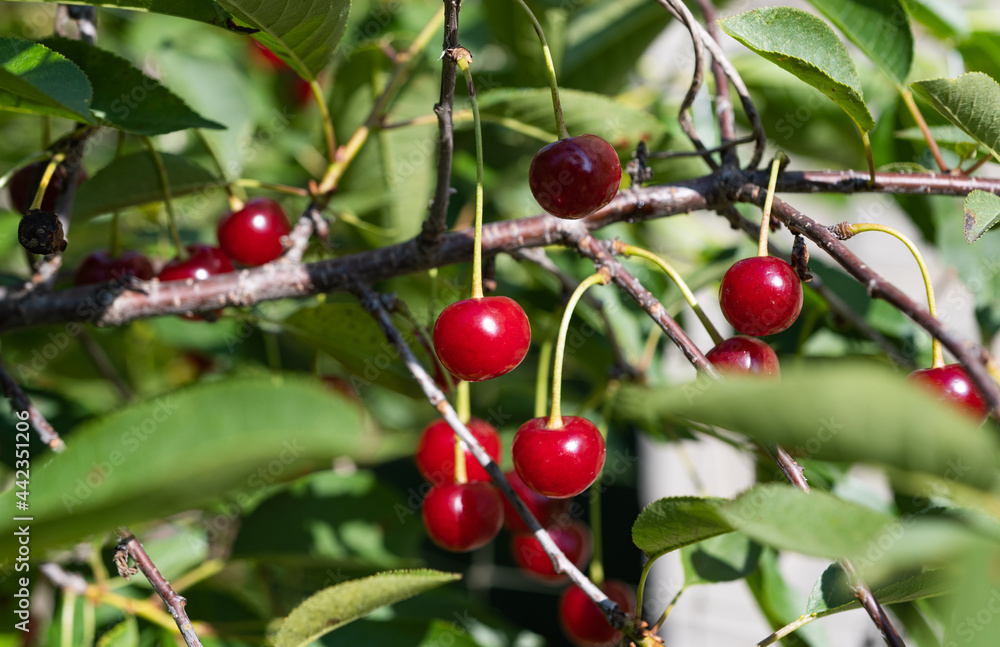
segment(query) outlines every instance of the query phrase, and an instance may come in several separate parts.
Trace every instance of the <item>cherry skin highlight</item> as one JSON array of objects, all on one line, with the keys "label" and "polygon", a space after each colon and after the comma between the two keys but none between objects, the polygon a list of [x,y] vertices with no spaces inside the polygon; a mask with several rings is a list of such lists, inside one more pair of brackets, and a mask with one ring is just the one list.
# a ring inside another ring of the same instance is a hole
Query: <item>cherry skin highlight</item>
[{"label": "cherry skin highlight", "polygon": [[585,418],[572,416],[563,416],[561,429],[547,429],[548,417],[534,418],[523,424],[515,434],[511,449],[514,466],[524,483],[537,493],[554,498],[569,498],[582,492],[595,481],[604,465],[606,449],[602,435],[595,425]]},{"label": "cherry skin highlight", "polygon": [[[26,214],[34,198],[42,177],[48,165],[48,160],[43,160],[26,165],[17,171],[11,178],[8,185],[11,205],[23,215]],[[44,211],[55,212],[57,197],[63,183],[66,179],[67,173],[65,166],[59,164],[50,179],[39,208]],[[77,187],[88,178],[85,169],[80,168],[77,177]]]},{"label": "cherry skin highlight", "polygon": [[150,280],[153,276],[153,268],[148,258],[137,251],[125,251],[119,257],[115,258],[105,251],[99,250],[87,255],[81,262],[75,271],[74,280],[74,285],[98,284],[119,281],[129,276],[144,280]]},{"label": "cherry skin highlight", "polygon": [[964,367],[959,364],[950,364],[940,367],[916,370],[909,375],[908,379],[925,386],[940,400],[952,404],[960,410],[981,422],[988,416],[989,410],[985,400],[973,383]]},{"label": "cherry skin highlight", "polygon": [[[426,480],[434,484],[453,482],[455,477],[455,433],[445,420],[438,419],[427,426],[422,433],[415,456],[418,469]],[[499,461],[501,453],[501,442],[496,430],[492,425],[478,418],[472,417],[466,425],[494,461]],[[465,448],[464,457],[468,481],[490,481],[489,475],[477,461],[470,450]]]},{"label": "cherry skin highlight", "polygon": [[[599,608],[581,589],[574,585],[567,588],[562,595],[559,602],[559,619],[564,634],[576,647],[614,647],[621,639],[621,633],[612,627]],[[599,588],[625,612],[630,614],[634,613],[636,601],[634,592],[630,586],[617,580],[606,580]]]},{"label": "cherry skin highlight", "polygon": [[255,198],[245,203],[243,209],[228,213],[217,224],[217,235],[220,246],[229,258],[248,266],[259,266],[274,260],[281,256],[284,250],[280,239],[292,231],[286,215],[278,203],[268,198]]},{"label": "cherry skin highlight", "polygon": [[478,382],[495,378],[510,372],[523,360],[529,348],[531,335],[529,322],[522,308],[509,297],[494,296],[462,300],[447,306],[438,317],[433,330],[433,344],[439,359],[446,369],[459,379],[471,382]]},{"label": "cherry skin highlight", "polygon": [[503,524],[503,511],[501,496],[493,486],[485,482],[478,481],[461,484],[449,483],[433,487],[423,501],[422,518],[429,536],[439,546],[453,552],[465,552],[484,546],[495,538]]},{"label": "cherry skin highlight", "polygon": [[707,353],[706,357],[721,374],[738,376],[745,375],[757,375],[769,377],[779,377],[780,371],[777,356],[771,347],[761,340],[751,337],[737,335],[721,342]]},{"label": "cherry skin highlight", "polygon": [[723,277],[720,290],[720,305],[727,320],[741,335],[762,336],[778,333],[790,327],[800,313],[803,301],[803,293],[800,281],[794,269],[784,260],[774,257],[749,257],[736,262]]},{"label": "cherry skin highlight", "polygon": [[621,180],[621,167],[619,158],[613,147],[605,140],[595,135],[587,134],[561,140],[545,146],[535,154],[529,168],[529,186],[538,204],[549,213],[565,219],[578,219],[586,216],[609,203],[616,196]]},{"label": "cherry skin highlight", "polygon": [[[538,540],[533,534],[519,533],[512,538],[511,545],[513,560],[525,574],[546,581],[559,581],[567,578],[566,574],[556,573],[551,561]],[[577,568],[581,568],[589,561],[592,550],[592,540],[589,528],[578,522],[572,522],[565,526],[554,526],[547,528],[548,534],[556,545]]]},{"label": "cherry skin highlight", "polygon": [[[563,524],[568,517],[571,501],[567,499],[556,499],[544,496],[536,492],[527,486],[515,470],[509,470],[505,475],[513,489],[543,527]],[[530,533],[530,529],[514,508],[507,498],[503,496],[504,513],[504,525],[507,530],[513,533]]]},{"label": "cherry skin highlight", "polygon": [[[227,256],[218,248],[205,244],[198,243],[186,246],[188,257],[183,261],[176,257],[170,261],[163,267],[158,276],[159,280],[164,282],[189,279],[203,280],[215,275],[233,271],[233,268]],[[185,314],[180,317],[191,320],[203,320],[202,316]],[[216,310],[216,317],[222,310]]]}]

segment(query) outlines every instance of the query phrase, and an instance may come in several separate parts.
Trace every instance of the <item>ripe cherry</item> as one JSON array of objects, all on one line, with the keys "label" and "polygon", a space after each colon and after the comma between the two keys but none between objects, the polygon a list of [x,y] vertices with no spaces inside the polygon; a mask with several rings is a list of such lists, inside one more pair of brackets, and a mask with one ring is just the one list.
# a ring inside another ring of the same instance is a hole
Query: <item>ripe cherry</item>
[{"label": "ripe cherry", "polygon": [[523,360],[529,347],[531,335],[529,322],[522,308],[509,297],[495,296],[465,299],[447,306],[438,317],[433,330],[433,343],[439,359],[446,369],[459,379],[476,382],[492,379],[510,372]]},{"label": "ripe cherry", "polygon": [[267,47],[255,39],[251,39],[252,46],[251,49],[251,57],[262,67],[269,68],[273,70],[283,70],[288,68],[287,64],[276,54]]},{"label": "ripe cherry", "polygon": [[[418,469],[427,481],[436,484],[455,481],[455,433],[445,420],[438,419],[427,426],[422,433],[415,456]],[[478,418],[472,417],[467,424],[468,428],[495,461],[499,461],[501,450],[501,442],[496,430],[492,425]],[[471,451],[466,448],[464,454],[468,481],[490,481],[490,476],[476,460]]]},{"label": "ripe cherry", "polygon": [[782,259],[768,256],[746,258],[736,262],[723,276],[720,292],[720,302],[724,316],[736,330],[744,335],[759,336],[774,334],[787,329],[799,315],[803,301],[803,293],[800,281],[794,269]]},{"label": "ripe cherry", "polygon": [[980,421],[985,420],[989,412],[988,406],[982,395],[972,382],[965,368],[959,364],[951,364],[940,367],[916,370],[909,375],[908,379],[924,385],[934,393],[939,400],[952,404],[963,412],[968,414]]},{"label": "ripe cherry", "polygon": [[220,247],[232,259],[245,265],[254,266],[262,265],[278,258],[284,250],[280,239],[292,230],[286,215],[278,203],[271,199],[260,197],[246,202],[242,209],[227,214],[218,222],[217,233]]},{"label": "ripe cherry", "polygon": [[[559,618],[564,633],[576,647],[614,647],[621,639],[621,633],[612,627],[600,609],[581,589],[574,585],[567,588],[561,596],[559,604]],[[636,602],[634,592],[630,586],[617,580],[607,580],[600,586],[601,590],[625,612],[630,614],[634,612]]]},{"label": "ripe cherry", "polygon": [[[48,159],[26,165],[17,171],[11,178],[9,182],[9,193],[12,206],[22,214],[26,214],[36,194],[41,179],[48,165]],[[43,197],[40,209],[51,212],[55,210],[56,200],[61,187],[67,176],[66,166],[59,165],[51,177]],[[87,176],[85,169],[80,168],[77,177],[77,185],[86,180]]]},{"label": "ripe cherry", "polygon": [[[557,499],[544,496],[536,492],[527,486],[515,470],[504,473],[511,486],[542,526],[547,526],[561,524],[567,519],[571,502],[567,499]],[[511,503],[504,496],[503,501],[505,515],[504,524],[508,531],[515,533],[527,533],[531,530],[516,511]]]},{"label": "ripe cherry", "polygon": [[[565,579],[566,574],[556,573],[551,560],[536,537],[528,533],[519,533],[512,538],[511,548],[514,561],[526,574],[543,580],[554,581]],[[578,522],[572,522],[564,526],[553,526],[546,529],[555,544],[576,567],[582,568],[590,558],[592,549],[592,540],[589,528]]]},{"label": "ripe cherry", "polygon": [[423,501],[422,516],[425,527],[431,539],[441,547],[454,552],[465,552],[484,546],[495,538],[503,524],[503,510],[500,493],[487,482],[476,481],[465,483],[447,483],[433,487]]},{"label": "ripe cherry", "polygon": [[[188,257],[183,261],[178,258],[174,258],[163,267],[158,276],[160,281],[170,281],[191,279],[198,280],[204,280],[214,275],[234,271],[230,261],[220,249],[209,245],[199,243],[186,246]],[[201,320],[199,315],[180,315],[187,320]],[[222,311],[216,311],[217,315]]]},{"label": "ripe cherry", "polygon": [[149,259],[139,252],[130,250],[122,253],[119,257],[115,258],[103,250],[99,250],[87,255],[81,262],[77,268],[74,277],[74,285],[96,284],[122,280],[127,276],[132,276],[139,279],[148,280],[152,278],[154,273]]},{"label": "ripe cherry", "polygon": [[747,374],[778,377],[780,373],[777,356],[771,347],[760,339],[738,335],[721,342],[706,354],[706,358],[724,375],[747,375]]},{"label": "ripe cherry", "polygon": [[560,140],[544,147],[535,154],[529,168],[529,186],[538,204],[549,213],[565,219],[578,219],[584,217],[606,205],[615,197],[621,183],[621,166],[617,153],[609,143],[596,135],[585,134]]},{"label": "ripe cherry", "polygon": [[572,416],[562,416],[562,427],[555,429],[546,429],[550,418],[544,417],[531,419],[522,425],[515,434],[511,449],[514,466],[524,483],[539,494],[555,498],[569,498],[582,492],[594,482],[604,465],[606,449],[602,435],[595,425],[585,418]]}]

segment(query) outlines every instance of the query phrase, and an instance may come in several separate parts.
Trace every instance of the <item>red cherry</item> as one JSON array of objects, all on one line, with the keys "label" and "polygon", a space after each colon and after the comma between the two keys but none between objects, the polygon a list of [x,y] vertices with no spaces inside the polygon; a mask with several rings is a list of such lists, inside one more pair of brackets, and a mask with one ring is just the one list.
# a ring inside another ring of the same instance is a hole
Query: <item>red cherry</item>
[{"label": "red cherry", "polygon": [[602,435],[595,425],[585,418],[565,415],[560,429],[547,429],[548,417],[534,418],[523,424],[516,433],[511,448],[514,466],[524,483],[540,494],[555,498],[569,498],[582,492],[594,482],[604,465],[606,448]]},{"label": "red cherry", "polygon": [[282,70],[288,68],[287,64],[275,53],[257,40],[251,39],[252,46],[251,51],[251,56],[260,66],[274,70]]},{"label": "red cherry", "polygon": [[[11,205],[22,214],[26,214],[34,198],[43,175],[48,165],[48,160],[43,160],[26,165],[17,171],[8,182]],[[58,165],[51,178],[43,197],[40,210],[52,212],[55,210],[56,200],[62,184],[67,176],[67,171],[64,165]],[[77,177],[77,186],[88,178],[85,169],[80,168]]]},{"label": "red cherry", "polygon": [[[567,588],[561,596],[559,604],[559,618],[564,633],[571,642],[578,647],[614,647],[621,639],[621,633],[612,627],[599,608],[581,589],[574,585]],[[636,602],[634,592],[630,586],[617,580],[606,580],[599,588],[624,611],[630,614],[634,612]]]},{"label": "red cherry", "polygon": [[778,333],[790,327],[799,314],[803,303],[803,294],[800,281],[794,269],[784,260],[774,257],[750,257],[738,261],[727,271],[722,280],[720,292],[720,303],[725,317],[738,332],[745,335],[760,336]]},{"label": "red cherry", "polygon": [[538,204],[549,213],[565,219],[578,219],[584,217],[606,205],[615,197],[621,183],[621,166],[617,153],[609,143],[596,135],[585,134],[555,142],[544,147],[535,154],[529,168],[529,186]]},{"label": "red cherry", "polygon": [[[536,492],[527,486],[515,470],[511,470],[505,474],[511,486],[542,526],[559,525],[563,524],[568,517],[571,502],[567,499],[557,499],[544,496]],[[530,528],[521,518],[507,498],[503,496],[504,514],[504,524],[508,531],[515,533],[530,533]]]},{"label": "red cherry", "polygon": [[313,98],[313,93],[309,82],[303,79],[296,74],[292,73],[286,83],[287,87],[287,91],[295,106],[300,110],[305,109]]},{"label": "red cherry", "polygon": [[989,412],[989,408],[981,394],[971,380],[965,368],[959,364],[951,364],[939,367],[915,370],[907,378],[925,386],[933,392],[939,400],[953,404],[961,411],[970,415],[981,422],[986,418]]},{"label": "red cherry", "polygon": [[[220,249],[206,244],[198,243],[187,246],[188,258],[182,261],[178,258],[174,258],[163,267],[158,277],[161,282],[190,279],[203,280],[213,275],[234,271],[230,261]],[[180,315],[187,320],[202,320],[199,315]],[[220,309],[216,314],[222,313]]]},{"label": "red cherry", "polygon": [[268,198],[255,198],[245,203],[242,209],[227,214],[218,222],[217,233],[220,247],[232,259],[245,265],[254,266],[262,265],[278,258],[284,251],[281,241],[282,236],[287,235],[291,230],[287,217],[278,203]]},{"label": "red cherry", "polygon": [[509,297],[495,296],[462,300],[446,307],[439,315],[433,330],[433,343],[439,359],[446,369],[459,379],[476,382],[492,379],[510,372],[523,360],[529,347],[531,335],[529,322],[522,308]]},{"label": "red cherry", "polygon": [[[551,561],[534,534],[522,533],[512,537],[511,548],[514,561],[526,574],[543,580],[554,581],[565,579],[566,574],[556,573]],[[590,558],[592,549],[592,540],[589,528],[578,522],[572,522],[565,526],[553,526],[546,529],[555,544],[577,568],[582,568]]]},{"label": "red cherry", "polygon": [[144,280],[152,279],[154,273],[150,262],[143,254],[131,250],[123,252],[119,258],[112,258],[109,253],[99,250],[87,255],[78,266],[74,276],[74,284],[79,285],[107,283],[113,281],[120,281],[127,276],[132,276]]},{"label": "red cherry", "polygon": [[706,358],[722,373],[726,375],[747,375],[747,374],[778,377],[780,373],[777,356],[771,347],[764,342],[756,338],[738,335],[721,342],[706,354]]},{"label": "red cherry", "polygon": [[[455,434],[446,421],[438,419],[427,426],[422,433],[415,456],[418,468],[425,479],[432,483],[437,484],[454,481],[455,456],[454,452]],[[501,450],[501,442],[496,430],[492,425],[478,418],[472,417],[467,425],[471,432],[494,460],[499,461]],[[477,461],[469,449],[465,449],[464,454],[468,481],[490,481],[490,476]]]},{"label": "red cherry", "polygon": [[454,552],[465,552],[484,546],[495,538],[503,524],[503,512],[500,493],[487,482],[476,481],[461,484],[447,483],[433,487],[423,501],[422,516],[425,527],[431,539],[441,547]]}]

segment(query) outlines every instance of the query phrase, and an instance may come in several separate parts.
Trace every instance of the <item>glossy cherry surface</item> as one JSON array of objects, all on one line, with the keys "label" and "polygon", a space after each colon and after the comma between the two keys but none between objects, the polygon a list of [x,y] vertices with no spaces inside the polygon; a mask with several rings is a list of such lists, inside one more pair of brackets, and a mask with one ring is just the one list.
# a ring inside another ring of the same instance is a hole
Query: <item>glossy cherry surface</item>
[{"label": "glossy cherry surface", "polygon": [[[11,203],[13,207],[21,213],[25,215],[34,198],[41,179],[48,165],[48,160],[28,164],[17,171],[11,178],[8,185]],[[54,211],[59,190],[68,175],[65,166],[59,165],[52,176],[44,194],[40,208],[44,211]],[[77,185],[86,180],[87,176],[85,169],[80,168],[77,177]]]},{"label": "glossy cherry surface", "polygon": [[[561,525],[567,521],[571,504],[570,499],[556,499],[539,494],[527,486],[515,470],[511,470],[505,473],[511,486],[542,526]],[[505,514],[504,521],[505,528],[512,533],[530,533],[530,529],[507,499],[503,497],[503,502]]]},{"label": "glossy cherry surface", "polygon": [[565,219],[576,219],[584,217],[609,203],[616,196],[621,180],[621,167],[619,158],[613,147],[602,138],[590,133],[553,142],[535,153],[529,168],[529,186],[538,204],[549,213]]},{"label": "glossy cherry surface", "polygon": [[423,501],[422,516],[425,527],[431,539],[441,547],[454,552],[463,552],[484,546],[495,538],[503,524],[503,511],[501,496],[493,486],[484,482],[476,481],[462,484],[447,483],[433,487]]},{"label": "glossy cherry surface", "polygon": [[[183,261],[176,257],[167,263],[161,270],[158,276],[160,281],[171,281],[192,279],[197,280],[204,280],[213,275],[234,271],[227,256],[218,248],[204,244],[199,243],[186,246],[188,257]],[[184,314],[183,318],[191,320],[201,320],[201,316]]]},{"label": "glossy cherry surface", "polygon": [[[621,633],[612,627],[599,608],[581,589],[574,585],[564,590],[559,603],[559,617],[561,626],[566,637],[577,647],[614,647],[621,639]],[[630,586],[617,580],[606,580],[599,588],[624,611],[630,614],[634,613],[636,600],[634,592]]]},{"label": "glossy cherry surface", "polygon": [[562,428],[547,430],[548,417],[534,418],[523,424],[515,434],[511,449],[514,466],[524,483],[539,494],[555,498],[567,498],[577,495],[591,485],[596,479],[604,465],[606,450],[602,435],[595,425],[585,418],[572,416],[562,416]]},{"label": "glossy cherry surface", "polygon": [[[511,544],[512,558],[521,570],[530,576],[549,581],[555,581],[566,579],[566,574],[556,573],[551,561],[534,534],[520,533],[512,537]],[[564,526],[553,526],[546,529],[552,540],[574,565],[581,569],[589,560],[592,550],[592,538],[589,528],[579,522],[572,522]]]},{"label": "glossy cherry surface", "polygon": [[745,335],[760,336],[778,333],[790,327],[800,313],[803,301],[803,293],[800,281],[794,269],[784,260],[774,257],[749,257],[736,262],[723,277],[720,290],[720,304],[725,317],[738,332]]},{"label": "glossy cherry surface", "polygon": [[738,335],[721,342],[706,354],[706,358],[724,375],[755,375],[779,377],[780,371],[777,356],[771,347],[760,339]]},{"label": "glossy cherry surface", "polygon": [[[454,454],[455,434],[446,421],[438,419],[428,425],[422,433],[415,456],[417,467],[425,479],[434,484],[440,484],[454,481],[455,453]],[[501,442],[496,430],[492,425],[478,418],[472,417],[466,425],[494,461],[499,461],[501,452]],[[466,448],[464,454],[468,481],[489,481],[490,477],[477,461],[470,450]]]},{"label": "glossy cherry surface", "polygon": [[529,348],[531,336],[529,321],[522,308],[511,298],[499,296],[466,299],[447,306],[438,317],[433,330],[433,344],[439,359],[446,369],[459,379],[475,382],[496,378],[513,370],[524,358]]},{"label": "glossy cherry surface", "polygon": [[939,367],[915,370],[907,378],[925,386],[935,394],[938,399],[952,404],[962,411],[981,421],[987,417],[989,409],[984,398],[972,382],[965,368],[959,364],[951,364]]},{"label": "glossy cherry surface", "polygon": [[74,275],[74,284],[79,285],[105,283],[121,280],[130,275],[143,280],[150,280],[153,276],[153,268],[148,258],[137,251],[125,251],[118,258],[113,257],[106,251],[100,250],[88,254],[79,264]]},{"label": "glossy cherry surface", "polygon": [[268,198],[255,198],[245,203],[242,209],[228,213],[217,224],[217,235],[220,247],[232,259],[245,265],[254,266],[262,265],[278,258],[284,251],[280,239],[290,232],[291,228],[286,215],[278,203]]}]

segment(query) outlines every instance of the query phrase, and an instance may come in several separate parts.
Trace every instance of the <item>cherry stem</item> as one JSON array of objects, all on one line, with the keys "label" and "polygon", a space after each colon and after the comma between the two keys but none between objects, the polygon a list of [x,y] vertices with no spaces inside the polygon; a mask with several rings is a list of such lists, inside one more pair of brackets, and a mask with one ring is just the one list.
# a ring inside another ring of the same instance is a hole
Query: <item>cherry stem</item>
[{"label": "cherry stem", "polygon": [[46,167],[30,206],[28,210],[35,210],[40,208],[50,181],[56,170],[65,158],[64,154],[60,153],[53,156]]},{"label": "cherry stem", "polygon": [[169,180],[162,158],[153,143],[149,136],[141,136],[142,141],[152,156],[160,182],[168,218],[168,225],[171,237],[175,246],[178,259],[184,261],[188,255],[182,243],[173,206]]},{"label": "cherry stem", "polygon": [[614,243],[614,250],[626,257],[637,256],[653,262],[674,281],[682,293],[685,299],[704,326],[716,345],[722,342],[723,338],[701,307],[696,298],[683,279],[670,264],[661,257],[650,251],[636,246],[616,241]]},{"label": "cherry stem", "polygon": [[931,133],[927,124],[923,116],[913,98],[912,93],[907,89],[901,86],[900,93],[904,102],[922,133],[935,160],[942,172],[948,172],[949,168],[943,159],[936,141]]},{"label": "cherry stem", "polygon": [[548,44],[541,26],[533,12],[523,0],[516,0],[526,13],[532,24],[541,44],[549,81],[557,130],[560,139],[566,139],[570,136],[566,127],[563,115],[557,82],[555,68]]},{"label": "cherry stem", "polygon": [[561,429],[563,425],[561,413],[561,382],[566,338],[571,317],[576,305],[588,287],[599,283],[607,284],[608,278],[605,274],[598,272],[586,278],[576,287],[567,304],[560,326],[555,348],[555,357],[553,365],[552,397],[550,417],[545,429]]},{"label": "cherry stem", "polygon": [[768,257],[768,242],[770,215],[776,184],[778,174],[782,161],[783,154],[778,153],[772,162],[771,172],[762,215],[761,222],[758,246],[758,257]]},{"label": "cherry stem", "polygon": [[12,168],[0,177],[0,189],[5,188],[13,176],[25,166],[36,162],[50,159],[50,152],[45,151],[35,153],[18,161]]},{"label": "cherry stem", "polygon": [[469,67],[471,60],[471,55],[466,49],[458,48],[454,54],[457,65],[465,77],[473,113],[476,151],[476,191],[472,288],[472,298],[483,298],[482,275],[482,234],[484,193],[483,182],[484,166],[481,122],[478,104],[472,75]]},{"label": "cherry stem", "polygon": [[[656,622],[649,630],[649,633],[656,634],[660,628],[676,605],[682,594],[687,589],[683,586],[675,595]],[[637,605],[636,617],[640,617],[641,610]]]},{"label": "cherry stem", "polygon": [[869,171],[869,179],[867,183],[869,187],[874,187],[876,182],[876,173],[874,164],[873,153],[869,136],[867,131],[861,131],[860,126],[859,129],[866,154],[866,159]]},{"label": "cherry stem", "polygon": [[227,174],[215,150],[205,136],[201,129],[193,129],[193,130],[199,142],[208,155],[219,174],[223,189],[226,193],[230,208],[234,212],[238,211],[243,208],[243,203],[241,199],[235,195],[232,189],[232,183],[228,181]]},{"label": "cherry stem", "polygon": [[315,97],[320,113],[329,163],[333,164],[336,154],[336,144],[334,127],[324,93],[317,80],[310,80],[308,83],[314,97]]},{"label": "cherry stem", "polygon": [[[468,426],[471,416],[470,391],[469,382],[460,379],[456,388],[457,394],[456,410],[458,417],[462,424]],[[468,480],[465,458],[465,446],[458,434],[454,434],[454,484],[465,484]]]},{"label": "cherry stem", "polygon": [[659,556],[655,556],[651,558],[648,558],[643,566],[637,588],[636,599],[636,610],[635,617],[639,620],[642,616],[642,609],[645,585],[650,570],[653,564]]},{"label": "cherry stem", "polygon": [[[871,231],[879,231],[894,236],[907,247],[914,257],[919,267],[926,289],[929,313],[932,317],[937,318],[936,303],[932,284],[929,273],[921,254],[914,244],[903,234],[888,226],[876,223],[859,223],[857,224],[848,224],[844,227],[839,227],[837,231],[845,229],[849,232],[849,237],[861,233]],[[937,368],[944,365],[942,345],[938,337],[932,337],[932,367]]]},{"label": "cherry stem", "polygon": [[251,188],[260,188],[301,197],[309,197],[309,191],[303,188],[277,183],[247,178],[240,178],[231,182],[232,185]]},{"label": "cherry stem", "polygon": [[547,405],[547,399],[548,371],[553,349],[553,341],[547,338],[542,344],[539,355],[537,372],[536,377],[536,387],[534,409],[533,417],[538,418],[544,416]]}]

